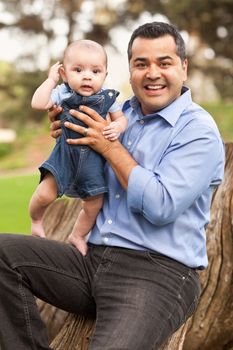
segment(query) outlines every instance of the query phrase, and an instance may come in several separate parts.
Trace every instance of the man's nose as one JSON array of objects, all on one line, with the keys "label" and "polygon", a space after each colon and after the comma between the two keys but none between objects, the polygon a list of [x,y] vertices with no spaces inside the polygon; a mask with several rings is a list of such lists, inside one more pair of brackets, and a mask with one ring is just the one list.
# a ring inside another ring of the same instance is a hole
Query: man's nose
[{"label": "man's nose", "polygon": [[159,66],[155,64],[151,65],[150,65],[147,70],[147,75],[146,73],[147,78],[154,79],[161,77],[161,71]]}]

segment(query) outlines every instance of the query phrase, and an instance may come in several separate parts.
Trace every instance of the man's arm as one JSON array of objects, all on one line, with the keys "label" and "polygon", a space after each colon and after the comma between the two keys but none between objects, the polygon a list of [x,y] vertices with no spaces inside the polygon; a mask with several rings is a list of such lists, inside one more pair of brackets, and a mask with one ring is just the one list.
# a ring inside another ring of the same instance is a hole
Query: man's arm
[{"label": "man's arm", "polygon": [[63,110],[61,106],[58,106],[54,105],[49,109],[48,113],[48,117],[51,124],[50,128],[51,132],[50,132],[52,137],[56,139],[56,138],[60,136],[62,132],[61,127],[61,121],[56,119],[58,118],[58,116]]}]

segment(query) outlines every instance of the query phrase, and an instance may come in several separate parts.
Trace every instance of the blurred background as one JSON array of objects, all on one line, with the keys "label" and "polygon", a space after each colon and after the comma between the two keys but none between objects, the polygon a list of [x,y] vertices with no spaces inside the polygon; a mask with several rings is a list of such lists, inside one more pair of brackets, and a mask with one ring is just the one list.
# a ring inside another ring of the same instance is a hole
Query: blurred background
[{"label": "blurred background", "polygon": [[146,22],[157,21],[171,22],[177,26],[186,42],[189,61],[189,78],[187,84],[192,90],[193,99],[207,109],[214,117],[226,142],[231,142],[233,138],[233,97],[232,93],[233,79],[233,0],[146,0],[28,0],[0,0],[0,171],[0,232],[30,232],[30,222],[27,210],[29,199],[38,182],[39,177],[37,166],[46,158],[54,144],[49,134],[49,125],[46,113],[32,110],[30,104],[31,98],[36,88],[46,77],[48,67],[56,61],[61,59],[64,49],[70,41],[82,38],[93,39],[104,45],[108,54],[108,77],[105,85],[119,90],[121,101],[132,95],[128,81],[128,65],[126,53],[128,41],[132,32],[137,26]]}]

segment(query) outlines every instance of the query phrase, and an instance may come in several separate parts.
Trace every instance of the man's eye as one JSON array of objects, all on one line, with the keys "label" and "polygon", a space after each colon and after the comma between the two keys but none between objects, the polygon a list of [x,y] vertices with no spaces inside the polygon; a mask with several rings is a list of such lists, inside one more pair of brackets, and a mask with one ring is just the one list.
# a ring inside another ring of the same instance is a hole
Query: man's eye
[{"label": "man's eye", "polygon": [[170,63],[168,62],[161,62],[160,65],[162,67],[166,67],[170,66]]},{"label": "man's eye", "polygon": [[140,63],[136,64],[136,66],[137,68],[141,68],[142,69],[146,67],[146,64],[144,63]]},{"label": "man's eye", "polygon": [[81,72],[81,69],[80,68],[76,68],[77,73],[78,72]]}]

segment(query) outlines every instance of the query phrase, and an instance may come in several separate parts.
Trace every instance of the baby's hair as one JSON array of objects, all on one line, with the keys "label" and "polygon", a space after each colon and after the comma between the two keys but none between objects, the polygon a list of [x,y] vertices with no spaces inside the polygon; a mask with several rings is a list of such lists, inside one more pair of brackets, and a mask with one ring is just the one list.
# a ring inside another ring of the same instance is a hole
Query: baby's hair
[{"label": "baby's hair", "polygon": [[81,47],[83,47],[93,51],[101,51],[105,57],[106,65],[107,67],[107,54],[103,46],[96,42],[96,41],[85,39],[80,39],[82,40],[77,40],[73,42],[70,43],[67,47],[64,52],[63,59],[63,64],[65,64],[66,59],[68,56],[71,49],[77,49],[77,55],[78,53],[78,49]]}]

